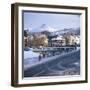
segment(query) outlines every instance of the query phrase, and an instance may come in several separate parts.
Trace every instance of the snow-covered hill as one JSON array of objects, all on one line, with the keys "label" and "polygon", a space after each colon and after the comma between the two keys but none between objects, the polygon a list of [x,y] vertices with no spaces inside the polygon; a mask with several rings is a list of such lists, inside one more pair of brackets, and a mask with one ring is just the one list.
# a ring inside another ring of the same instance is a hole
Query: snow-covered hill
[{"label": "snow-covered hill", "polygon": [[50,33],[52,35],[56,35],[60,36],[61,34],[61,36],[65,34],[70,33],[68,34],[80,35],[80,28],[79,27],[77,28],[70,28],[66,29],[68,28],[64,29],[60,30],[61,29],[56,29],[48,25],[44,24],[41,25],[41,26],[31,30],[30,33],[35,33],[36,34],[40,33],[40,34],[44,33],[45,34]]},{"label": "snow-covered hill", "polygon": [[63,36],[65,34],[71,34],[80,36],[80,28],[72,29],[74,28],[68,28],[70,29],[65,29],[52,32],[51,33],[52,36],[56,36],[55,35],[59,36]]},{"label": "snow-covered hill", "polygon": [[31,30],[31,32],[36,32],[34,33],[41,32],[45,32],[43,31],[52,32],[58,31],[57,30],[45,24],[42,24],[41,26]]},{"label": "snow-covered hill", "polygon": [[53,34],[55,33],[55,36],[57,34],[58,35],[62,35],[66,33],[73,34],[80,35],[80,28],[72,29],[74,28],[68,28],[70,29],[66,29],[55,31]]}]

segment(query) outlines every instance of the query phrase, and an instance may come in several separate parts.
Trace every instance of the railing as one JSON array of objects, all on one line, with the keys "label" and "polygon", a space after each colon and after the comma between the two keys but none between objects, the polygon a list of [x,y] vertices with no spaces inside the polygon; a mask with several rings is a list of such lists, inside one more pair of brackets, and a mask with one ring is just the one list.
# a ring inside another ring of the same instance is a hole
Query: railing
[{"label": "railing", "polygon": [[37,48],[33,49],[33,51],[38,52],[43,52],[54,51],[58,51],[65,50],[66,51],[70,50],[74,50],[78,47],[74,46],[64,46],[62,47],[50,47],[38,48],[40,49]]}]

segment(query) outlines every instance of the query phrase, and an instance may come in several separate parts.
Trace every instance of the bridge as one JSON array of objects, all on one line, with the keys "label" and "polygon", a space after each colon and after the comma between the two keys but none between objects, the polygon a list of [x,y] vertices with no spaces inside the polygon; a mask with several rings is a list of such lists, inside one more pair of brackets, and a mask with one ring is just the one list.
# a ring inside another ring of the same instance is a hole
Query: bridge
[{"label": "bridge", "polygon": [[63,46],[61,47],[49,47],[37,48],[33,49],[33,51],[38,52],[42,52],[55,51],[60,51],[65,50],[65,51],[69,50],[73,50],[77,48],[76,46]]},{"label": "bridge", "polygon": [[73,50],[76,50],[78,48],[75,46],[64,46],[60,47],[47,47],[41,48],[37,49],[39,48],[33,49],[34,52],[38,52],[44,55],[45,53],[46,56],[53,55],[51,56],[57,55],[64,52],[69,52]]}]

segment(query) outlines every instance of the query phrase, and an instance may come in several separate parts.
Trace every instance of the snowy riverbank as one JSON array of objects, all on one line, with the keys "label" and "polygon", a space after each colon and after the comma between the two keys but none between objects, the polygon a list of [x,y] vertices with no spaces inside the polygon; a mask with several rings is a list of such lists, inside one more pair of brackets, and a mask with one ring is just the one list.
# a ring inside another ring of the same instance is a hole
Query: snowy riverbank
[{"label": "snowy riverbank", "polygon": [[70,52],[66,53],[65,52],[59,55],[57,55],[50,57],[42,58],[40,62],[39,60],[38,56],[39,58],[39,53],[38,53],[31,51],[24,51],[24,56],[25,54],[24,61],[24,70],[27,70],[28,68],[36,66],[44,63],[49,62],[63,56],[66,55],[76,52],[81,49],[78,48],[77,50],[74,50]]}]

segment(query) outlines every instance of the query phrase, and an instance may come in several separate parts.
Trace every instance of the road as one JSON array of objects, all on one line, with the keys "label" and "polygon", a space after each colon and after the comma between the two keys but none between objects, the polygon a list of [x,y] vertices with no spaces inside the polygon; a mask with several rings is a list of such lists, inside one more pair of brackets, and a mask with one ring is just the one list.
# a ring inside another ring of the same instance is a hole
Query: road
[{"label": "road", "polygon": [[77,51],[72,53],[64,56],[61,56],[60,58],[53,60],[49,62],[44,63],[40,65],[38,65],[34,67],[30,68],[25,71],[24,72],[24,77],[32,77],[47,76],[55,76],[70,75],[79,75],[80,73],[80,50]]}]

